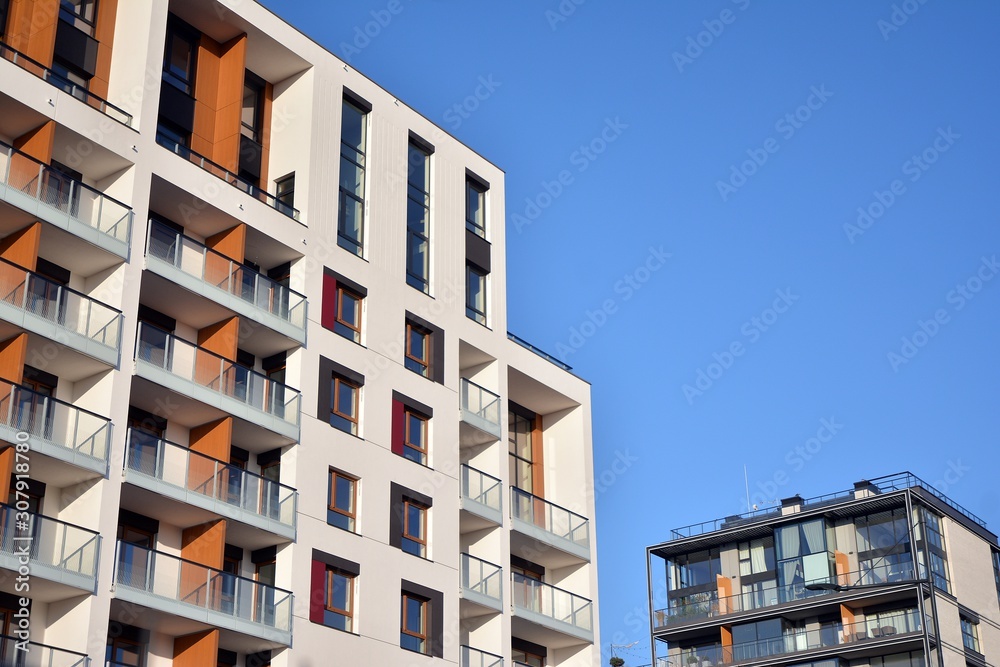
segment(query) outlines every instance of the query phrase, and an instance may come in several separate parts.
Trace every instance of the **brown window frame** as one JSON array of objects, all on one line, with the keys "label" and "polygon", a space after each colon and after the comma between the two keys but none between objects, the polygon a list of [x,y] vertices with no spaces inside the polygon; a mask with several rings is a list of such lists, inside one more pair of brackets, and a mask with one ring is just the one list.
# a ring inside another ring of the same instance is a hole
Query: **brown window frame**
[{"label": "brown window frame", "polygon": [[[351,476],[334,469],[330,469],[330,501],[328,509],[349,519],[351,528],[350,532],[356,532],[357,514],[357,488],[358,478]],[[336,505],[336,482],[337,478],[342,478],[351,482],[351,503],[353,510],[349,512],[342,509]]]},{"label": "brown window frame", "polygon": [[[347,329],[354,332],[352,340],[357,343],[361,343],[362,323],[362,310],[364,297],[356,292],[342,285],[338,282],[337,286],[336,299],[337,305],[335,323],[341,325]],[[345,299],[343,298],[346,293],[356,301],[356,314],[357,326],[352,324],[343,319],[343,306]]]},{"label": "brown window frame", "polygon": [[[410,370],[424,377],[430,377],[430,347],[432,332],[423,327],[414,324],[408,321],[406,324],[405,337],[405,358],[412,361],[422,369],[418,370],[410,367]],[[422,357],[411,353],[412,332],[421,333],[423,346]]]},{"label": "brown window frame", "polygon": [[[333,385],[332,390],[331,414],[346,420],[353,425],[350,432],[353,435],[357,435],[359,422],[358,414],[359,410],[361,386],[349,380],[338,375],[334,375],[332,378]],[[341,389],[341,385],[346,385],[354,391],[354,395],[352,403],[352,409],[354,413],[350,415],[340,412],[338,408]]]},{"label": "brown window frame", "polygon": [[[324,588],[324,608],[328,611],[344,616],[347,620],[348,631],[353,631],[353,622],[354,588],[356,575],[328,565],[326,568]],[[349,609],[341,609],[333,606],[333,587],[335,575],[339,575],[349,582],[348,593],[348,599]]]},{"label": "brown window frame", "polygon": [[[428,621],[430,600],[408,592],[403,591],[401,595],[401,615],[400,630],[402,634],[416,638],[421,641],[423,647],[420,653],[429,654],[429,625]],[[407,603],[410,599],[420,603],[420,623],[421,627],[418,631],[414,631],[407,627]]]},{"label": "brown window frame", "polygon": [[[404,410],[404,439],[403,443],[404,457],[417,462],[423,465],[427,464],[429,453],[429,445],[428,441],[429,433],[429,418],[420,413],[407,407]],[[422,425],[422,435],[423,447],[418,446],[412,442],[410,437],[411,431],[410,427],[411,421],[411,417],[420,421]],[[407,455],[408,451],[416,453],[420,459],[414,459]]]},{"label": "brown window frame", "polygon": [[[405,497],[404,496],[402,504],[403,515],[402,536],[403,540],[407,540],[420,545],[420,557],[426,558],[427,552],[427,541],[428,515],[429,507],[423,504]],[[420,510],[420,530],[423,537],[416,537],[410,533],[410,506]]]}]

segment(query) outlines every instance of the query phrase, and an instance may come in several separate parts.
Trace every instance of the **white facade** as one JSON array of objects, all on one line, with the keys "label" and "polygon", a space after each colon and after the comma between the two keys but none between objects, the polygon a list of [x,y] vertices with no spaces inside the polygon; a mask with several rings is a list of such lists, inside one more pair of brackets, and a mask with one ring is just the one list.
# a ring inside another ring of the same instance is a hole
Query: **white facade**
[{"label": "white facade", "polygon": [[[255,2],[99,0],[94,16],[59,16],[58,0],[9,6],[0,69],[0,280],[5,288],[0,308],[0,435],[9,445],[0,458],[0,478],[28,469],[21,488],[39,514],[21,531],[10,508],[0,548],[0,633],[15,634],[20,610],[15,538],[32,539],[29,612],[32,656],[61,664],[301,666],[359,660],[368,665],[534,665],[589,666],[599,663],[596,544],[589,384],[507,335],[504,172]],[[345,213],[341,159],[344,97],[363,107],[366,132],[361,256],[337,244]],[[429,271],[427,292],[407,285],[408,145],[429,150]],[[424,558],[400,548],[399,497],[427,505]],[[349,631],[327,627],[336,594],[315,583],[320,570],[352,576]],[[401,456],[399,410],[428,413],[425,464]],[[332,525],[331,471],[356,479],[354,531]],[[331,425],[333,375],[357,387],[356,435]],[[414,651],[402,647],[404,592],[424,601],[424,641]],[[527,477],[513,479],[509,445],[514,410],[530,425]],[[337,286],[363,296],[359,343],[337,324]],[[427,378],[404,366],[407,321],[426,333]],[[485,325],[470,317],[467,272],[470,263],[486,274]],[[485,240],[465,225],[469,182],[484,191]],[[163,74],[182,59],[164,58],[179,34],[196,55],[187,73]],[[256,116],[243,114],[247,71],[262,80]],[[11,445],[25,439],[26,468]],[[277,195],[294,173],[294,196]],[[14,476],[8,500],[23,502]]]}]

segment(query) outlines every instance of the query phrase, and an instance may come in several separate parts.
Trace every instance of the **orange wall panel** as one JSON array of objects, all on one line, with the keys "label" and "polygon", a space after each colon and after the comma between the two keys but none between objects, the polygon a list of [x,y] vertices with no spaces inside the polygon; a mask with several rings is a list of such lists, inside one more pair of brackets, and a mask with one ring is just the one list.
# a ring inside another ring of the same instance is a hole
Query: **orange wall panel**
[{"label": "orange wall panel", "polygon": [[60,0],[12,0],[9,7],[7,30],[5,40],[13,48],[23,53],[47,67],[51,66],[53,57]]},{"label": "orange wall panel", "polygon": [[106,99],[108,96],[112,55],[116,20],[118,0],[101,0],[98,4],[98,13],[96,18],[95,39],[99,42],[96,71],[90,82],[90,91],[96,95]]},{"label": "orange wall panel", "polygon": [[172,667],[203,667],[217,664],[218,657],[220,629],[213,629],[202,632],[175,638],[174,642]]},{"label": "orange wall panel", "polygon": [[209,573],[200,565],[219,570],[223,567],[226,533],[226,522],[223,518],[217,520],[185,529],[182,534],[181,565],[179,592],[182,601],[201,606],[217,601],[219,593],[217,589],[221,582],[218,577],[208,577]]},{"label": "orange wall panel", "polygon": [[22,380],[28,340],[28,334],[22,333],[0,343],[0,377],[16,384],[20,384]]},{"label": "orange wall panel", "polygon": [[717,575],[717,589],[719,609],[720,614],[730,613],[737,610],[732,609],[733,584],[731,579],[722,575]]},{"label": "orange wall panel", "polygon": [[[0,257],[21,267],[34,271],[36,267],[41,234],[42,223],[36,221],[28,226],[9,235],[0,240]],[[23,272],[14,272],[11,277],[16,277],[17,280],[23,280]],[[5,265],[4,269],[11,269]]]},{"label": "orange wall panel", "polygon": [[261,133],[262,147],[261,166],[260,187],[269,192],[273,192],[269,182],[269,172],[268,168],[269,162],[270,131],[272,119],[274,91],[272,83],[266,83],[265,85],[261,124]]},{"label": "orange wall panel", "polygon": [[[232,436],[233,417],[227,417],[204,424],[191,430],[190,439],[190,450],[224,462],[229,460]],[[214,462],[198,456],[191,456],[189,461],[188,476],[188,488],[202,494],[217,497],[219,492],[228,482],[226,472],[223,468]]]},{"label": "orange wall panel", "polygon": [[16,455],[15,447],[8,447],[0,453],[0,500],[6,503],[8,501],[10,493],[10,486],[11,476],[14,470],[14,466]]},{"label": "orange wall panel", "polygon": [[[46,164],[50,163],[53,150],[56,125],[55,121],[50,120],[14,139],[13,146],[24,153]],[[37,167],[33,167],[33,171],[37,172]]]},{"label": "orange wall panel", "polygon": [[247,36],[243,34],[222,45],[203,35],[199,44],[195,94],[196,99],[192,148],[227,169],[235,173],[238,167],[240,123],[243,85],[245,69]]}]

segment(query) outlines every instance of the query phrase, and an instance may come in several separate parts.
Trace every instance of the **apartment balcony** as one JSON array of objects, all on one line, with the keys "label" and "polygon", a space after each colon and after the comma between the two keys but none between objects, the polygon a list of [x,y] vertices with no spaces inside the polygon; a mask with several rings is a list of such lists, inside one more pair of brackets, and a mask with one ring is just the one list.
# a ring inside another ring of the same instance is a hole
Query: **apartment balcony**
[{"label": "apartment balcony", "polygon": [[56,341],[110,366],[118,366],[123,316],[121,311],[10,262],[0,259],[0,318],[22,329]]},{"label": "apartment balcony", "polygon": [[503,500],[502,496],[503,488],[502,481],[467,465],[463,464],[461,468],[461,487],[462,533],[502,525],[503,520],[502,509]]},{"label": "apartment balcony", "polygon": [[460,395],[461,418],[460,439],[460,445],[477,445],[489,443],[500,439],[502,433],[501,422],[501,402],[499,396],[488,390],[465,378],[461,378]]},{"label": "apartment balcony", "polygon": [[[654,610],[654,631],[657,631],[737,614],[747,615],[759,610],[767,610],[780,605],[784,608],[805,604],[813,608],[825,602],[822,598],[832,598],[830,604],[839,605],[841,594],[830,590],[807,590],[805,584],[832,583],[848,586],[864,585],[874,587],[853,592],[854,596],[878,596],[882,602],[901,596],[911,597],[915,574],[912,565],[882,564],[871,569],[840,574],[832,577],[784,586],[773,585],[748,593],[719,597],[717,591],[702,593],[674,600],[669,608]],[[899,583],[898,595],[892,595],[892,585]]]},{"label": "apartment balcony", "polygon": [[301,345],[306,341],[306,297],[246,266],[214,251],[203,244],[154,221],[150,221],[146,252],[146,268],[195,294],[209,299],[229,310],[255,322],[259,322]]},{"label": "apartment balcony", "polygon": [[178,636],[210,627],[215,627],[238,634],[230,648],[244,653],[291,645],[293,593],[158,551],[118,541],[116,554],[115,597],[125,602],[139,605],[163,614],[189,620],[193,624],[166,621],[155,614],[142,614],[143,621],[155,627],[172,627]]},{"label": "apartment balcony", "polygon": [[[512,518],[511,551],[516,554],[523,551],[544,552],[539,562],[549,567],[562,567],[571,564],[590,561],[589,519],[515,487],[511,487],[511,514]],[[557,549],[557,554],[547,547]]]},{"label": "apartment balcony", "polygon": [[[4,380],[0,380],[0,439],[13,443],[19,441],[17,434],[27,434],[31,451],[72,465],[94,474],[87,477],[106,475],[112,431],[111,420],[65,402]],[[67,480],[72,483],[86,478]]]},{"label": "apartment balcony", "polygon": [[[89,667],[91,663],[90,658],[86,654],[69,651],[40,643],[32,641],[23,642],[16,637],[0,635],[0,665],[12,667]],[[18,648],[20,644],[24,649]]]},{"label": "apartment balcony", "polygon": [[503,667],[503,657],[475,649],[465,645],[460,646],[460,659],[459,663],[460,667]]},{"label": "apartment balcony", "polygon": [[462,605],[461,618],[468,618],[502,611],[503,599],[502,591],[503,577],[503,569],[499,566],[463,552],[460,556],[461,562],[461,594],[462,600],[472,604]]},{"label": "apartment balcony", "polygon": [[[30,569],[31,583],[31,598],[40,602],[49,602],[95,592],[99,559],[100,535],[96,532],[62,521],[38,514],[18,511],[14,506],[0,503],[0,568],[18,572],[20,567],[27,565]],[[15,577],[8,577],[1,587],[8,592],[15,592]]]},{"label": "apartment balcony", "polygon": [[297,495],[295,489],[191,450],[186,447],[130,429],[128,436],[125,463],[126,482],[169,499],[203,510],[210,515],[197,512],[185,518],[185,508],[164,507],[163,511],[173,524],[195,525],[221,516],[290,540],[295,539]]},{"label": "apartment balcony", "polygon": [[517,637],[553,648],[560,648],[594,641],[593,608],[592,601],[552,585],[512,572],[512,588],[513,608],[512,631]]},{"label": "apartment balcony", "polygon": [[128,259],[133,211],[130,207],[58,171],[3,142],[0,142],[0,199],[26,212],[32,217],[42,220],[123,259]]},{"label": "apartment balcony", "polygon": [[116,121],[128,127],[132,126],[132,117],[129,113],[59,75],[49,68],[14,49],[0,40],[0,58],[13,64],[59,89],[90,107],[102,113]]},{"label": "apartment balcony", "polygon": [[299,440],[300,393],[255,371],[143,322],[139,325],[136,353],[136,372],[138,376],[167,388],[179,394],[266,429],[292,441]]},{"label": "apartment balcony", "polygon": [[837,656],[849,660],[853,657],[889,654],[921,649],[923,642],[923,623],[933,623],[929,616],[923,618],[915,608],[894,616],[890,622],[869,620],[848,624],[839,624],[794,631],[779,637],[724,646],[719,645],[672,651],[668,659],[692,667],[714,667],[720,665],[749,665],[761,662],[771,664],[785,656],[793,656],[796,662],[806,662]]},{"label": "apartment balcony", "polygon": [[157,143],[171,152],[246,193],[252,198],[296,221],[301,223],[299,210],[285,203],[272,194],[207,158],[176,142],[164,134],[157,132],[156,137]]}]

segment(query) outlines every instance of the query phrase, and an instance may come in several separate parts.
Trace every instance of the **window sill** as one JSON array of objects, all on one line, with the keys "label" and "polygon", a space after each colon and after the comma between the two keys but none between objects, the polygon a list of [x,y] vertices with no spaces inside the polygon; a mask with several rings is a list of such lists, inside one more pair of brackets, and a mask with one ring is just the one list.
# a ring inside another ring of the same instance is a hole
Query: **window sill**
[{"label": "window sill", "polygon": [[359,532],[344,528],[335,524],[331,523],[327,520],[327,525],[348,534],[355,535],[359,537],[363,537],[363,535]]},{"label": "window sill", "polygon": [[354,438],[358,440],[365,441],[363,436],[345,431],[333,425],[328,423],[329,427],[341,433],[346,436]]},{"label": "window sill", "polygon": [[357,637],[361,637],[360,633],[353,631],[344,630],[336,627],[327,625],[323,623],[318,623],[313,620],[313,624],[319,625],[338,632],[352,636]]}]

